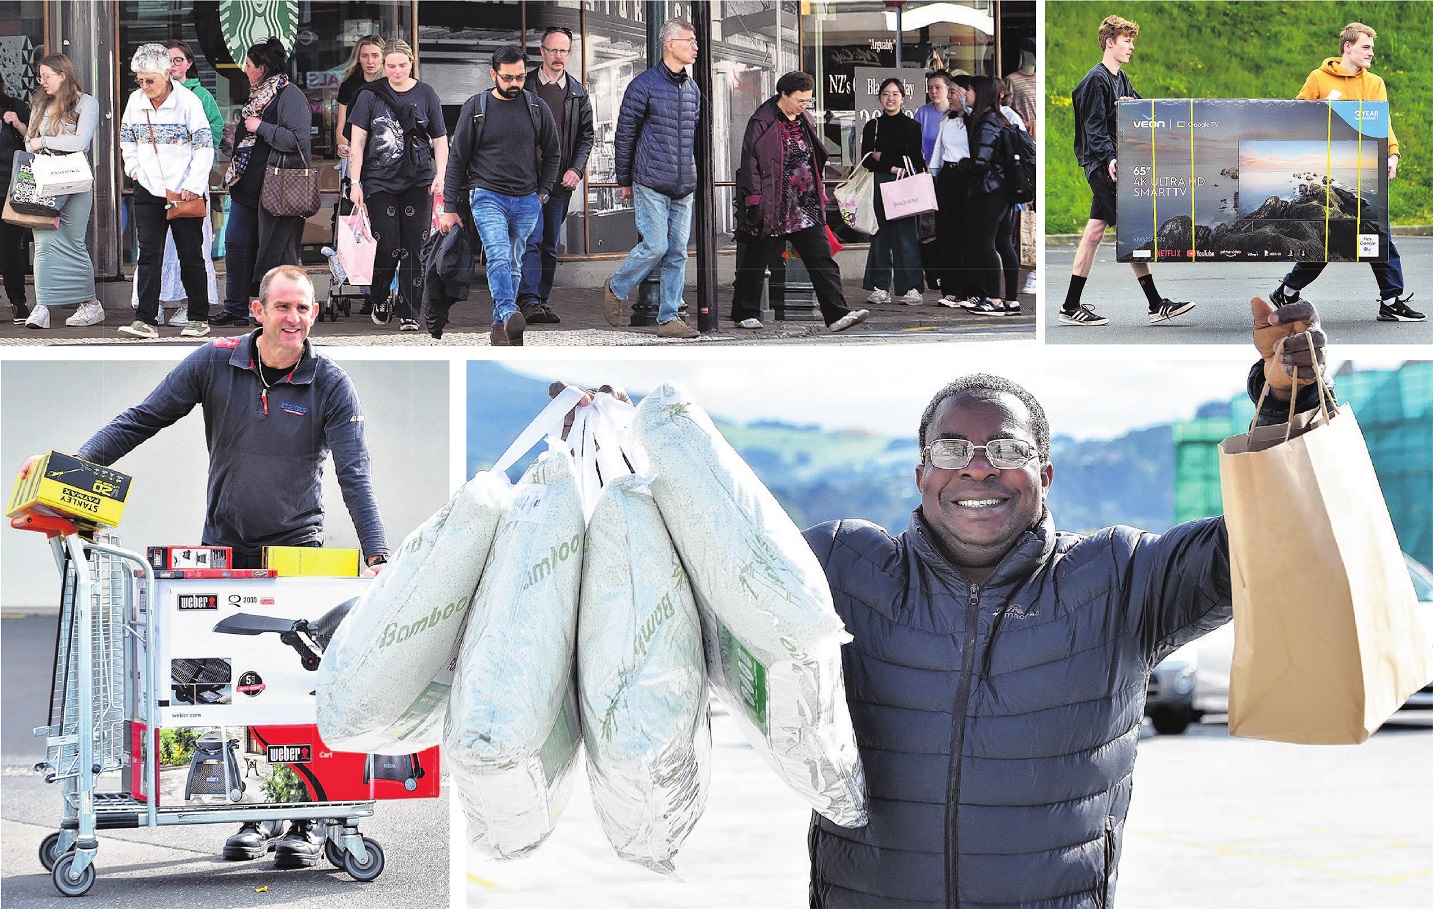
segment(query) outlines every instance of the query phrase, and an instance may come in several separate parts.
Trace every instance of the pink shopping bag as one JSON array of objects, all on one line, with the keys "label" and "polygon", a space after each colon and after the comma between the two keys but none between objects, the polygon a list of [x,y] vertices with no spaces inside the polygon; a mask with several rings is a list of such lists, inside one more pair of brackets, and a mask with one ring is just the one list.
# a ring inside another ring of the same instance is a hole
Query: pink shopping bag
[{"label": "pink shopping bag", "polygon": [[912,217],[937,210],[937,204],[933,178],[929,172],[911,173],[911,163],[908,157],[906,163],[907,176],[879,185],[885,214],[887,221]]},{"label": "pink shopping bag", "polygon": [[376,241],[373,237],[365,206],[359,206],[348,217],[339,217],[338,232],[338,257],[350,284],[361,287],[371,284],[376,250]]}]

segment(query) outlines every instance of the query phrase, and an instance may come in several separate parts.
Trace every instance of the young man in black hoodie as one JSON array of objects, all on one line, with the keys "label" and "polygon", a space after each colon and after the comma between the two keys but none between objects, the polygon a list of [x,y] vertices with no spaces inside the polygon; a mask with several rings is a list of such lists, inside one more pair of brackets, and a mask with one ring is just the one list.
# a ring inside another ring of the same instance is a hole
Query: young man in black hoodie
[{"label": "young man in black hoodie", "polygon": [[[1106,228],[1116,223],[1116,101],[1139,99],[1122,67],[1130,59],[1139,29],[1136,23],[1111,15],[1102,21],[1098,34],[1104,58],[1092,68],[1072,93],[1075,121],[1074,149],[1093,193],[1090,216],[1074,260],[1072,277],[1059,319],[1062,325],[1101,326],[1110,321],[1080,299]],[[1150,324],[1158,324],[1193,310],[1195,303],[1172,301],[1159,295],[1147,264],[1134,262],[1131,266],[1148,300]]]}]

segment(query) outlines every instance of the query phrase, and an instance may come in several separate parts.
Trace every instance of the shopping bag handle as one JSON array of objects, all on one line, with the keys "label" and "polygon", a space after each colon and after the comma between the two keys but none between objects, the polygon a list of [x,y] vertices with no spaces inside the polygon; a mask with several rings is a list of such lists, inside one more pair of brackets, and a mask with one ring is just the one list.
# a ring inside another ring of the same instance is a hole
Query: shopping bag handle
[{"label": "shopping bag handle", "polygon": [[545,437],[556,434],[560,436],[566,416],[581,400],[586,393],[582,389],[569,386],[556,396],[519,435],[493,466],[492,472],[505,473],[522,456]]},{"label": "shopping bag handle", "polygon": [[[1333,419],[1327,405],[1327,386],[1322,368],[1315,363],[1315,377],[1318,388],[1319,407],[1325,423]],[[1291,437],[1298,393],[1297,383],[1291,390],[1288,417],[1285,423],[1286,429],[1284,441],[1288,442]],[[1255,428],[1269,389],[1269,384],[1266,380],[1256,404],[1255,411],[1249,427],[1250,431]],[[1274,356],[1280,356],[1289,337],[1277,339],[1274,348]],[[1311,349],[1314,347],[1311,332],[1306,331],[1300,333],[1307,339]]]}]

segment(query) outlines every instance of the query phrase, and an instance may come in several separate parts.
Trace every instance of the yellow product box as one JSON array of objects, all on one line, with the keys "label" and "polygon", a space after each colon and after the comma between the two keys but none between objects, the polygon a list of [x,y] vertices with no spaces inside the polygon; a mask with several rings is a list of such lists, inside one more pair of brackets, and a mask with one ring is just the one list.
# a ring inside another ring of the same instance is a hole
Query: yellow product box
[{"label": "yellow product box", "polygon": [[263,548],[263,567],[275,570],[278,577],[308,576],[313,577],[357,577],[360,572],[360,551],[356,549],[269,546]]},{"label": "yellow product box", "polygon": [[27,514],[65,517],[87,525],[118,527],[132,480],[130,475],[56,451],[51,451],[43,456],[32,468],[27,477],[18,479],[7,508],[7,517],[19,517]]}]

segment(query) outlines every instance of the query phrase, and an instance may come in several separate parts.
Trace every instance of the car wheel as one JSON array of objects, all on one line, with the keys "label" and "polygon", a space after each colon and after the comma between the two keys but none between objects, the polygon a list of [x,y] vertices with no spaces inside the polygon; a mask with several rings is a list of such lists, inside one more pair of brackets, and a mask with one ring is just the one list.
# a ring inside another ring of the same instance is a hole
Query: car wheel
[{"label": "car wheel", "polygon": [[1156,732],[1165,735],[1176,735],[1183,734],[1194,719],[1193,708],[1187,707],[1163,707],[1157,708],[1151,712],[1150,717]]}]

